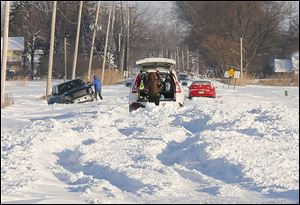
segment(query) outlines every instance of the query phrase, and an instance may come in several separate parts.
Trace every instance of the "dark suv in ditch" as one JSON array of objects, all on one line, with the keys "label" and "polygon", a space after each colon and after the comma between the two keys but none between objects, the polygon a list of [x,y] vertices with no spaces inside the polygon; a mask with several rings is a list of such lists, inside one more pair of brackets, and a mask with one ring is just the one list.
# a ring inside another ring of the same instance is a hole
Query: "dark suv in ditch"
[{"label": "dark suv in ditch", "polygon": [[47,100],[48,104],[63,103],[67,104],[72,103],[77,103],[93,101],[95,98],[93,89],[91,85],[89,85],[82,80],[80,79],[74,79],[76,80],[72,80],[53,86],[52,90],[52,94]]}]

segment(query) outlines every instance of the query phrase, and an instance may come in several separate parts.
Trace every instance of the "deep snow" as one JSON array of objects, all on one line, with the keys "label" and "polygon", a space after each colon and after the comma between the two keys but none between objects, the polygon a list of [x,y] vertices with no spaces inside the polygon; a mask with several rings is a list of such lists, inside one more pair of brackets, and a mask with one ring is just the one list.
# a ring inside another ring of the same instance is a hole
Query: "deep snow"
[{"label": "deep snow", "polygon": [[[15,104],[1,110],[1,203],[299,203],[299,87],[237,86],[235,90],[217,82],[217,98],[196,98],[185,101],[185,106],[181,108],[173,104],[162,104],[157,108],[153,103],[144,109],[140,109],[131,113],[128,112],[128,89],[124,85],[104,86],[103,91],[104,101],[71,105],[58,105],[48,106],[46,101],[38,100],[45,92],[45,81],[33,81],[23,85],[17,82],[8,82],[7,91],[14,98]],[[288,90],[288,96],[284,96],[284,90]]]}]

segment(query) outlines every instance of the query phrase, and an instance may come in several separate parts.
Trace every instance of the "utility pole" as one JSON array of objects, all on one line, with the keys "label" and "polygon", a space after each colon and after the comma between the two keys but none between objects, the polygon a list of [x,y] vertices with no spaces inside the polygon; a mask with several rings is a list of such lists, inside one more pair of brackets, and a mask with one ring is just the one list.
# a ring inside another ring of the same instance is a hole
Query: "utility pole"
[{"label": "utility pole", "polygon": [[9,22],[10,6],[10,1],[6,1],[5,6],[4,26],[3,43],[2,59],[1,70],[1,107],[5,102],[5,82],[6,78],[7,60],[8,41]]},{"label": "utility pole", "polygon": [[181,68],[180,67],[180,55],[178,46],[177,45],[176,52],[177,56],[177,60],[176,65],[177,63],[177,69]]},{"label": "utility pole", "polygon": [[127,43],[126,48],[127,46],[126,55],[127,53],[126,58],[126,68],[129,74],[129,39],[130,35],[129,37],[130,31],[129,33],[130,29],[129,31],[130,27],[130,7],[128,4],[127,17]]},{"label": "utility pole", "polygon": [[92,43],[91,48],[89,61],[88,72],[87,80],[90,81],[91,79],[90,80],[91,74],[91,69],[92,65],[93,53],[95,38],[97,30],[97,26],[99,13],[100,7],[100,1],[98,1],[96,13],[96,16],[94,28],[92,39]]},{"label": "utility pole", "polygon": [[109,49],[110,47],[109,52],[110,52],[109,55],[109,67],[107,68],[111,69],[111,61],[112,59],[111,60],[112,51],[111,53],[112,49],[112,45],[113,39],[112,40],[114,27],[115,15],[115,3],[113,3],[112,19],[111,28],[111,33],[110,38]]},{"label": "utility pole", "polygon": [[187,70],[189,71],[190,70],[189,59],[189,49],[187,47]]},{"label": "utility pole", "polygon": [[241,81],[243,85],[243,53],[242,49],[243,49],[242,41],[242,37],[240,37],[240,57],[241,61],[240,59],[241,63],[240,61],[241,73]]},{"label": "utility pole", "polygon": [[184,64],[185,66],[184,61],[184,51],[182,49],[182,71],[186,70],[185,69],[184,66],[185,68]]},{"label": "utility pole", "polygon": [[121,53],[119,53],[119,63],[121,70],[122,75],[124,75],[124,69],[125,51],[124,47],[125,49],[125,43],[124,26],[125,22],[124,24],[125,18],[124,20],[123,6],[122,1],[120,1],[121,13],[121,32],[120,37],[121,35],[119,42],[120,40],[120,49],[119,49]]},{"label": "utility pole", "polygon": [[198,74],[200,74],[200,62],[199,49],[197,49],[197,66]]},{"label": "utility pole", "polygon": [[82,9],[83,1],[80,1],[79,13],[78,20],[77,30],[76,39],[75,49],[74,53],[73,66],[72,75],[72,79],[75,79],[76,70],[77,58],[78,49],[79,39],[80,33],[81,17]]},{"label": "utility pole", "polygon": [[110,24],[111,14],[112,12],[110,8],[109,10],[109,15],[107,28],[106,37],[104,51],[103,61],[102,70],[102,79],[101,77],[102,84],[104,81],[104,75],[105,67],[106,59],[107,51],[108,39]]},{"label": "utility pole", "polygon": [[65,35],[64,40],[64,60],[65,74],[64,80],[66,81],[67,79],[67,42],[66,41],[67,39]]},{"label": "utility pole", "polygon": [[122,51],[121,50],[121,33],[118,33],[118,52]]},{"label": "utility pole", "polygon": [[51,82],[52,74],[53,60],[54,46],[55,30],[56,12],[57,1],[54,1],[53,4],[52,18],[51,25],[51,31],[50,44],[49,59],[48,70],[48,74],[46,90],[46,97],[51,94],[50,92]]},{"label": "utility pole", "polygon": [[121,62],[122,74],[124,77],[124,64],[125,54],[125,50],[126,49],[122,48],[121,59],[122,59]]}]

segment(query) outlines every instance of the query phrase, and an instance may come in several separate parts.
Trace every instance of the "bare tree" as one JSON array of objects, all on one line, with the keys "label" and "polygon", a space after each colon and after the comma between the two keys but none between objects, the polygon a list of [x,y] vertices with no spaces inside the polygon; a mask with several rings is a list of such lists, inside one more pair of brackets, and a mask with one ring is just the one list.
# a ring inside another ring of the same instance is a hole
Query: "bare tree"
[{"label": "bare tree", "polygon": [[14,1],[12,4],[11,24],[10,30],[13,36],[24,36],[25,40],[25,54],[29,54],[30,58],[30,66],[32,73],[34,70],[34,61],[35,53],[39,46],[39,42],[43,41],[48,34],[49,33],[45,24],[44,14],[42,13],[47,13],[47,11],[42,9],[36,9],[38,8],[35,2],[18,1]]},{"label": "bare tree", "polygon": [[291,5],[287,2],[265,2],[253,1],[249,2],[245,1],[229,2],[225,1],[221,2],[176,2],[176,8],[178,18],[183,22],[188,24],[188,29],[191,34],[188,39],[189,44],[196,43],[200,50],[204,59],[215,59],[219,65],[225,64],[238,64],[238,54],[239,49],[238,44],[240,37],[243,37],[244,51],[244,72],[247,73],[250,64],[256,56],[265,53],[272,52],[273,46],[272,42],[276,34],[281,28],[281,24],[293,11]]}]

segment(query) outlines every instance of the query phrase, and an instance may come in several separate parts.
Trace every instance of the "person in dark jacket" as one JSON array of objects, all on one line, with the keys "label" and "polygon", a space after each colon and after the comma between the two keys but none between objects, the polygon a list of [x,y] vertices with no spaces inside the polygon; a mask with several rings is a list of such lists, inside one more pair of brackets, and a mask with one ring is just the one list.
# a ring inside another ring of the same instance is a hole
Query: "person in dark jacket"
[{"label": "person in dark jacket", "polygon": [[97,97],[98,94],[100,98],[102,101],[103,99],[103,98],[101,94],[101,88],[102,86],[101,81],[96,74],[95,76],[94,74],[93,79],[94,79],[92,83],[92,86],[94,86],[95,92],[95,96],[96,100],[98,100]]},{"label": "person in dark jacket", "polygon": [[155,102],[156,105],[159,105],[160,92],[161,84],[160,79],[159,72],[153,73],[155,72],[150,72],[148,76],[148,86],[147,86],[149,90],[149,102]]}]

